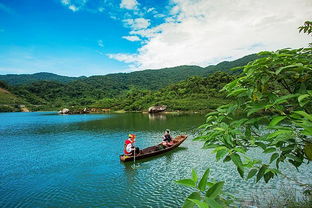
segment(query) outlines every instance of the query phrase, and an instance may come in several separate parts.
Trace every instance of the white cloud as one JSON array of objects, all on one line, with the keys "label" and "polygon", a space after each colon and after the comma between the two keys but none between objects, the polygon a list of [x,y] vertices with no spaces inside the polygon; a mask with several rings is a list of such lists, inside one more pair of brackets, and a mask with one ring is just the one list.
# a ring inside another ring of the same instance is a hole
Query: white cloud
[{"label": "white cloud", "polygon": [[130,54],[125,54],[120,53],[116,54],[106,54],[109,58],[118,60],[119,61],[127,63],[132,63],[136,61],[137,59],[136,55]]},{"label": "white cloud", "polygon": [[149,19],[141,18],[138,18],[134,19],[126,19],[122,21],[133,30],[135,30],[146,29],[149,25],[150,27],[150,21]]},{"label": "white cloud", "polygon": [[120,7],[121,8],[131,10],[136,10],[138,5],[138,2],[135,0],[121,0]]},{"label": "white cloud", "polygon": [[103,48],[104,47],[103,40],[98,40],[97,42],[99,47]]},{"label": "white cloud", "polygon": [[162,18],[166,16],[163,14],[156,13],[156,15],[155,13],[153,17],[158,18]]},{"label": "white cloud", "polygon": [[69,9],[74,12],[76,12],[81,9],[84,8],[84,7],[89,0],[60,0],[61,3]]},{"label": "white cloud", "polygon": [[70,0],[61,0],[61,3],[65,5],[69,5],[70,4]]},{"label": "white cloud", "polygon": [[134,41],[141,41],[141,39],[137,36],[123,36],[122,38],[126,39],[133,42]]},{"label": "white cloud", "polygon": [[137,69],[156,68],[168,67],[189,64],[194,64],[204,66],[217,63],[226,59],[236,59],[246,55],[264,50],[276,50],[281,48],[290,47],[294,48],[306,46],[311,42],[310,37],[304,34],[299,34],[297,28],[305,21],[311,18],[312,10],[312,0],[264,0],[260,1],[240,0],[235,0],[231,1],[225,0],[171,0],[174,4],[165,23],[149,28],[150,23],[142,18],[141,25],[137,20],[131,19],[123,20],[131,27],[130,35],[136,35],[148,40],[143,45],[136,54],[109,54],[109,57],[127,63],[134,64]]},{"label": "white cloud", "polygon": [[74,12],[78,11],[79,9],[74,5],[70,5],[68,8]]}]

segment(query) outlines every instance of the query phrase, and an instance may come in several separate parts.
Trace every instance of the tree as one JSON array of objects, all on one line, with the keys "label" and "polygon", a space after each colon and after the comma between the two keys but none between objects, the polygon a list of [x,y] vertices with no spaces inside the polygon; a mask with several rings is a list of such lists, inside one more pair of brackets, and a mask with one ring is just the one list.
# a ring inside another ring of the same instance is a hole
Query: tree
[{"label": "tree", "polygon": [[[297,29],[299,29],[299,33],[300,32],[304,31],[303,32],[308,34],[308,35],[312,34],[312,21],[306,21],[303,26],[301,26]],[[309,47],[312,47],[312,43],[308,44],[311,46]]]},{"label": "tree", "polygon": [[[312,160],[312,48],[301,48],[299,49],[284,49],[273,52],[262,52],[258,54],[263,57],[252,62],[241,68],[243,70],[241,76],[223,87],[222,91],[226,92],[228,97],[232,97],[233,102],[229,104],[221,106],[214,112],[207,114],[206,123],[200,126],[201,131],[201,135],[193,140],[204,141],[204,148],[212,148],[217,160],[223,159],[223,162],[233,161],[241,177],[249,179],[255,177],[257,182],[263,178],[266,183],[278,174],[282,174],[279,168],[280,162],[289,162],[297,169],[301,164]],[[254,148],[262,149],[264,154],[269,154],[270,158],[270,162],[265,162],[260,158],[248,157],[245,153]],[[312,32],[311,27],[311,22],[306,22],[304,27],[299,30],[309,34]],[[311,193],[311,185],[307,184],[303,184],[307,188],[306,193]],[[248,168],[248,172],[247,177],[245,172]]]},{"label": "tree", "polygon": [[[223,161],[232,161],[237,167],[239,173],[243,178],[246,168],[250,169],[247,179],[256,175],[257,182],[262,178],[267,182],[272,178],[279,173],[279,162],[289,162],[297,168],[304,162],[312,159],[312,48],[305,48],[292,50],[288,49],[279,50],[275,52],[263,52],[259,54],[267,56],[250,63],[243,67],[243,73],[241,77],[226,85],[222,90],[227,92],[229,97],[237,98],[233,103],[219,107],[216,111],[208,114],[206,123],[200,127],[202,136],[194,139],[204,141],[204,148],[214,148],[217,160],[224,159]],[[263,149],[263,153],[271,155],[270,163],[265,163],[259,158],[249,158],[244,154],[253,147],[259,147]],[[271,165],[275,160],[275,166]],[[242,160],[243,155],[246,159]]]}]

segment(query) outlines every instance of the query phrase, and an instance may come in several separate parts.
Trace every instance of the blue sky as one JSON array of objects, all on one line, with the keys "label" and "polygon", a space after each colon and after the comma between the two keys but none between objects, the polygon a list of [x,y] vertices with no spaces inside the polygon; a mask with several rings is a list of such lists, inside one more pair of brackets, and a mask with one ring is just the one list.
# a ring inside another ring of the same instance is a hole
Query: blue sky
[{"label": "blue sky", "polygon": [[265,0],[254,2],[246,0],[100,0],[0,0],[0,74],[48,72],[71,76],[87,76],[147,69],[155,69],[180,65],[196,65],[205,66],[227,60],[231,60],[263,50],[274,50],[287,47],[302,47],[311,42],[311,38],[303,34],[298,34],[298,27],[311,17],[312,11],[312,4],[310,0]]}]

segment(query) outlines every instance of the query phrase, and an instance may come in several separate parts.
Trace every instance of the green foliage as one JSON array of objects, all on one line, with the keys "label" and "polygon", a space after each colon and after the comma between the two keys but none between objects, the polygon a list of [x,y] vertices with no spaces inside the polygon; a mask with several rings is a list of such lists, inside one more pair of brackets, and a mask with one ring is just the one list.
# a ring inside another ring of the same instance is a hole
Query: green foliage
[{"label": "green foliage", "polygon": [[[299,29],[299,32],[303,32],[309,35],[312,34],[312,21],[306,21],[303,26],[301,26],[297,29]],[[312,47],[312,43],[308,44],[311,46],[309,47]]]},{"label": "green foliage", "polygon": [[6,82],[0,81],[0,88],[7,89],[8,89],[8,86]]},{"label": "green foliage", "polygon": [[[224,86],[223,91],[234,101],[229,104],[221,106],[214,112],[207,115],[206,123],[200,127],[202,136],[196,139],[204,142],[204,148],[214,148],[217,160],[226,156],[224,161],[232,161],[235,165],[241,177],[245,177],[244,174],[245,169],[251,169],[247,176],[248,179],[256,176],[256,181],[263,179],[267,182],[272,178],[279,173],[279,162],[289,162],[297,168],[305,161],[311,160],[307,153],[311,151],[312,135],[312,52],[312,48],[305,48],[292,50],[288,49],[279,50],[275,52],[263,52],[258,55],[265,55],[265,56],[244,66],[242,75],[238,78]],[[259,147],[263,149],[263,153],[271,155],[270,163],[267,164],[260,159],[254,158],[248,158],[245,154],[251,147]]]},{"label": "green foliage", "polygon": [[15,112],[19,110],[13,106],[9,105],[0,105],[0,112]]},{"label": "green foliage", "polygon": [[7,84],[12,85],[21,85],[34,83],[40,81],[52,81],[60,83],[65,83],[73,81],[78,79],[82,79],[84,77],[72,77],[62,76],[51,73],[41,72],[42,73],[28,74],[22,74],[18,75],[16,74],[0,75],[0,80],[5,81]]},{"label": "green foliage", "polygon": [[37,106],[36,109],[54,109],[73,106],[84,108],[96,108],[100,109],[107,108],[114,110],[139,111],[146,111],[150,106],[162,104],[167,106],[170,111],[203,111],[211,109],[215,109],[220,105],[228,103],[230,100],[225,98],[225,93],[219,93],[217,92],[235,77],[224,72],[217,72],[207,77],[192,77],[180,82],[172,84],[164,88],[155,91],[143,89],[131,86],[127,89],[122,87],[113,89],[101,90],[101,85],[97,81],[91,84],[97,88],[90,87],[90,79],[86,82],[82,80],[73,82],[70,84],[64,84],[56,82],[46,81],[41,81],[27,85],[11,87],[11,89],[14,93],[28,102]]},{"label": "green foliage", "polygon": [[184,179],[177,181],[176,182],[176,183],[189,187],[193,188],[194,190],[186,199],[183,205],[183,208],[190,208],[195,206],[196,205],[200,208],[204,207],[207,208],[212,207],[210,208],[228,207],[232,202],[232,200],[225,197],[225,193],[223,191],[223,187],[224,183],[223,181],[217,182],[209,181],[209,174],[210,170],[208,168],[203,175],[199,181],[198,178],[196,171],[193,168],[192,173],[192,178],[190,179]]}]

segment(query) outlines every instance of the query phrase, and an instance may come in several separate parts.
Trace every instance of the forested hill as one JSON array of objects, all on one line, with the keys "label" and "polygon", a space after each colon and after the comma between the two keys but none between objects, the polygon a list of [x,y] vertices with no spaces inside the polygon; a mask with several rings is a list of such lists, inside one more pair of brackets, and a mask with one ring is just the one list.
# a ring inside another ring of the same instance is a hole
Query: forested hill
[{"label": "forested hill", "polygon": [[[250,55],[231,62],[223,62],[217,65],[211,66],[205,68],[197,66],[181,66],[156,70],[148,70],[126,73],[111,74],[102,76],[80,77],[73,81],[69,81],[66,77],[64,79],[50,80],[39,79],[41,80],[33,83],[26,82],[23,84],[15,85],[9,84],[6,88],[11,92],[22,100],[34,106],[39,106],[38,110],[46,110],[70,106],[89,106],[95,104],[99,108],[105,106],[109,108],[113,108],[112,103],[115,109],[120,108],[128,110],[140,110],[152,101],[160,104],[164,98],[168,104],[168,99],[161,96],[161,100],[154,99],[154,96],[144,96],[143,100],[140,90],[154,92],[165,88],[165,91],[160,94],[164,95],[166,91],[173,92],[166,97],[177,96],[184,99],[178,107],[176,102],[170,107],[174,110],[178,109],[182,110],[181,106],[195,106],[187,99],[194,100],[203,99],[205,100],[208,95],[219,99],[212,101],[216,103],[223,103],[223,98],[217,96],[215,93],[220,88],[213,85],[219,75],[215,72],[229,72],[234,67],[245,65],[251,61],[260,58],[256,55]],[[188,92],[188,89],[183,89],[184,85],[195,87],[206,93],[193,92],[191,93],[185,93],[189,96],[194,96],[189,98],[181,92]],[[56,77],[61,78],[62,76],[53,75],[45,73],[38,73],[47,77]],[[220,83],[225,84],[228,79],[226,73],[222,77]],[[209,80],[190,79],[195,76],[203,78],[209,76]],[[138,102],[132,106],[131,101],[134,96]],[[182,84],[174,85],[174,84],[187,80],[187,84]],[[173,90],[167,87],[170,85],[176,86]],[[183,110],[191,110],[191,107],[188,108]],[[107,98],[110,104],[107,106]],[[199,111],[204,107],[198,107]],[[211,83],[207,85],[202,83]],[[109,100],[116,98],[118,100]],[[135,92],[139,89],[139,93]],[[135,97],[138,93],[139,97]],[[177,87],[182,89],[175,89]],[[130,99],[131,102],[127,104]],[[204,104],[206,102],[200,101]]]},{"label": "forested hill", "polygon": [[206,76],[214,72],[218,71],[229,72],[233,67],[242,66],[260,57],[258,55],[252,54],[236,60],[232,61],[228,61],[222,62],[216,65],[211,65],[205,68],[197,66],[180,66],[168,68],[164,68],[156,70],[147,70],[128,73],[123,73],[111,74],[103,76],[93,76],[83,79],[78,80],[70,84],[77,85],[82,85],[88,88],[96,86],[96,89],[101,89],[105,90],[109,89],[112,91],[118,91],[122,90],[127,89],[132,86],[145,89],[156,90],[167,86],[170,84],[178,82],[186,79],[193,76]]},{"label": "forested hill", "polygon": [[51,73],[43,72],[39,72],[41,73],[29,74],[14,74],[0,75],[0,80],[3,81],[9,85],[18,85],[29,84],[40,81],[53,81],[61,83],[67,83],[76,80],[81,79],[86,77],[73,77],[63,76]]},{"label": "forested hill", "polygon": [[211,65],[205,68],[197,66],[180,66],[155,70],[146,70],[128,73],[120,73],[97,76],[83,77],[75,77],[61,76],[56,74],[43,72],[32,74],[16,74],[0,75],[0,80],[3,81],[9,85],[28,85],[40,81],[50,81],[57,82],[62,84],[76,81],[78,82],[72,85],[86,85],[89,87],[96,86],[105,89],[124,89],[130,86],[134,86],[147,89],[159,89],[168,85],[169,84],[181,81],[192,76],[205,76],[216,71],[229,71],[232,67],[242,66],[257,58],[257,55],[253,54],[236,60],[222,62],[216,65]]}]

